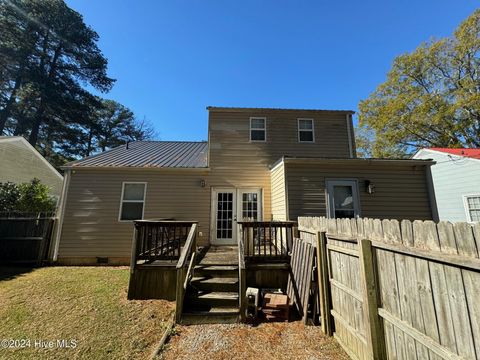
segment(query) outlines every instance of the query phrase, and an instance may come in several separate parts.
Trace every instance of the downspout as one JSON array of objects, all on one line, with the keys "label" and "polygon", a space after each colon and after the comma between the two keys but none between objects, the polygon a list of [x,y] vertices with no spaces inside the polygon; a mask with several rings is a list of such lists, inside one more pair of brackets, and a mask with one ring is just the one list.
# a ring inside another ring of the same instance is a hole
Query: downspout
[{"label": "downspout", "polygon": [[435,222],[439,222],[439,217],[436,199],[435,194],[433,179],[431,171],[431,166],[433,165],[428,165],[426,168],[426,173],[428,192],[431,211],[433,221]]},{"label": "downspout", "polygon": [[58,258],[58,253],[62,230],[66,205],[68,190],[70,182],[71,173],[71,169],[66,169],[64,179],[60,201],[59,208],[58,207],[59,215],[55,233],[55,241],[53,257],[53,262],[56,262]]},{"label": "downspout", "polygon": [[351,114],[348,114],[347,112],[346,117],[347,133],[348,137],[349,155],[350,158],[354,158],[353,150],[352,133],[352,127],[351,118],[352,120]]}]

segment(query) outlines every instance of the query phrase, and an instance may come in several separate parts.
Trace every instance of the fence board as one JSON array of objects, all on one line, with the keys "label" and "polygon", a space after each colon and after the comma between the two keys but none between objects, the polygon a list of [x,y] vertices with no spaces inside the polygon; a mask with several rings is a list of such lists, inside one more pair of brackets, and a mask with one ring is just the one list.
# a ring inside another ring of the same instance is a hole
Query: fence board
[{"label": "fence board", "polygon": [[52,216],[43,217],[39,215],[35,217],[31,214],[14,213],[14,214],[0,214],[0,262],[11,263],[33,263],[40,266],[44,261],[48,260],[48,254],[55,220]]},{"label": "fence board", "polygon": [[475,341],[475,346],[476,358],[480,360],[480,302],[478,298],[480,291],[480,274],[470,271],[466,270],[462,270],[463,280],[464,278],[465,293],[468,305],[472,328],[472,334]]}]

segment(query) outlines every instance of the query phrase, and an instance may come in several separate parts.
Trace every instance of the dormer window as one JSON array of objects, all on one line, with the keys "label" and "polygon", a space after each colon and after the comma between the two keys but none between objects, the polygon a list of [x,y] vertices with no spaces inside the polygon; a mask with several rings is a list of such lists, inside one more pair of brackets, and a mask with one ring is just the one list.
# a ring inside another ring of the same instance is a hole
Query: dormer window
[{"label": "dormer window", "polygon": [[250,118],[250,141],[266,142],[266,118],[262,117],[254,117]]},{"label": "dormer window", "polygon": [[314,142],[314,130],[313,119],[298,119],[298,141],[301,142]]}]

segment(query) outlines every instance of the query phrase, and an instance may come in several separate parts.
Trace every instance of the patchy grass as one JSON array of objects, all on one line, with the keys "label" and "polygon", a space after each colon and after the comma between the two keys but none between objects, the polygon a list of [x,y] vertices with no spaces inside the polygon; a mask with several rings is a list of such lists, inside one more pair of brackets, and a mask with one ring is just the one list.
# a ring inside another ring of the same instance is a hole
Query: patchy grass
[{"label": "patchy grass", "polygon": [[286,323],[262,323],[256,326],[242,324],[212,325],[177,326],[178,335],[172,337],[161,356],[162,359],[171,360],[207,359],[211,360],[224,359],[269,359],[273,360],[284,359],[322,359],[326,360],[341,359],[348,360],[348,356],[333,338],[325,336],[319,327],[304,326],[300,321]]},{"label": "patchy grass", "polygon": [[[174,303],[160,300],[138,301],[130,301],[126,300],[129,276],[128,267],[48,267],[32,270],[25,269],[22,274],[16,268],[0,269],[0,339],[30,339],[30,346],[18,349],[7,349],[0,347],[0,358],[21,359],[141,359],[147,358],[161,337],[166,325],[174,310]],[[76,340],[76,348],[58,348],[57,340]],[[35,341],[51,341],[55,343],[52,349],[35,348]]]}]

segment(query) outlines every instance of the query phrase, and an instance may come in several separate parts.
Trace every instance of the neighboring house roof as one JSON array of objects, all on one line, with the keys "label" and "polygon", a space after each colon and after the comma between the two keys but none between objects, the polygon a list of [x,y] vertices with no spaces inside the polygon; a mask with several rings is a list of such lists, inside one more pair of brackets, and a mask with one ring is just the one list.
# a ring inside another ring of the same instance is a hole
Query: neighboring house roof
[{"label": "neighboring house roof", "polygon": [[281,108],[265,108],[233,107],[227,107],[207,106],[206,110],[213,111],[218,111],[241,112],[249,112],[256,111],[260,112],[265,111],[293,111],[297,112],[299,111],[312,112],[324,112],[343,113],[354,114],[355,112],[351,110],[339,110],[317,109],[303,109]]},{"label": "neighboring house roof", "polygon": [[156,141],[134,141],[124,145],[112,149],[83,159],[67,163],[64,167],[121,167],[144,168],[204,168],[208,167],[207,156],[208,158],[208,146],[207,142]]},{"label": "neighboring house roof", "polygon": [[431,150],[450,154],[454,155],[468,157],[468,158],[479,159],[480,161],[480,148],[443,148],[434,147],[430,148],[426,148],[426,150]]}]

